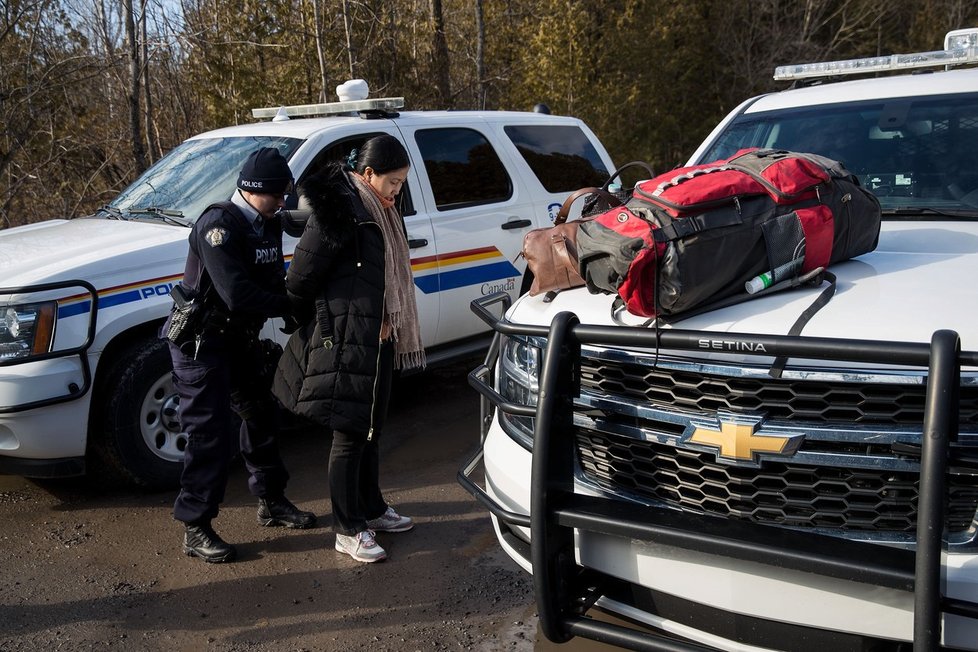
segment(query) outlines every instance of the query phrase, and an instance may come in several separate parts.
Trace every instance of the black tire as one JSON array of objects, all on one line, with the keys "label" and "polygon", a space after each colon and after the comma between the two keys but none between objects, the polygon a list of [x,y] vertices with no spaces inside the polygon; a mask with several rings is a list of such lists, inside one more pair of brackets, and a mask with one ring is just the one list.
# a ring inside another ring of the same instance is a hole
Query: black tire
[{"label": "black tire", "polygon": [[111,480],[154,490],[178,488],[187,438],[180,430],[177,412],[178,402],[172,382],[172,367],[167,342],[148,335],[120,350],[106,369],[99,369],[90,430],[93,451]]}]

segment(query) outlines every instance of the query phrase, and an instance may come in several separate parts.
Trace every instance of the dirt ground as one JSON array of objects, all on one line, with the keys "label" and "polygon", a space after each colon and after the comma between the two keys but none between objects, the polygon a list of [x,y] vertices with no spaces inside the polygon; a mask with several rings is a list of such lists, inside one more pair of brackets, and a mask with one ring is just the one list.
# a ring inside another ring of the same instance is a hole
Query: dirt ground
[{"label": "dirt ground", "polygon": [[398,380],[382,449],[382,483],[388,501],[418,522],[413,532],[377,535],[390,557],[382,564],[361,564],[334,551],[326,473],[329,438],[310,430],[289,431],[283,438],[283,452],[292,477],[288,493],[293,502],[320,517],[317,528],[299,531],[257,526],[255,500],[248,494],[244,469],[236,464],[216,530],[238,547],[238,562],[209,565],[181,554],[182,527],[170,517],[174,492],[148,493],[104,489],[90,479],[40,483],[0,476],[0,651],[104,649],[190,651],[475,650],[612,650],[605,645],[575,642],[557,647],[538,636],[530,578],[499,550],[486,512],[455,482],[455,473],[477,439],[478,399],[464,378],[473,361]]}]

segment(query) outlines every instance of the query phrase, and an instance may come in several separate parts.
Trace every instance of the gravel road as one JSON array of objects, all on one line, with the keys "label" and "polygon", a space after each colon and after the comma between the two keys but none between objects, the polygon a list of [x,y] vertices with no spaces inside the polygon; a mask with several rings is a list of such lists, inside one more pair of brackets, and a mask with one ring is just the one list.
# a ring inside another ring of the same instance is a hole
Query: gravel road
[{"label": "gravel road", "polygon": [[40,483],[0,476],[0,652],[36,650],[256,651],[413,650],[612,650],[605,645],[577,642],[559,647],[539,639],[530,578],[499,550],[486,512],[455,482],[455,473],[477,439],[478,397],[464,379],[474,360],[397,380],[388,430],[382,443],[382,483],[388,501],[418,522],[413,532],[378,535],[390,558],[379,564],[363,565],[334,551],[325,471],[330,438],[312,430],[291,430],[283,437],[283,452],[292,476],[288,495],[297,505],[318,515],[319,526],[305,531],[258,527],[243,468],[236,464],[216,529],[238,548],[239,561],[229,564],[209,564],[183,556],[180,547],[183,528],[170,517],[174,492],[150,493],[104,488],[92,479]]}]

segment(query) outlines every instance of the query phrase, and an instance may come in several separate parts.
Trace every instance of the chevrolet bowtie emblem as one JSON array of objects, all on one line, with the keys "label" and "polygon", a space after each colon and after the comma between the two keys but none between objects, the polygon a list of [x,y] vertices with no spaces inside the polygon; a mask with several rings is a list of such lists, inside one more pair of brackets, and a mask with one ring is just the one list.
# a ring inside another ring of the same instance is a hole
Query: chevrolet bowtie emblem
[{"label": "chevrolet bowtie emblem", "polygon": [[737,462],[748,462],[757,463],[760,455],[793,455],[798,449],[805,436],[798,434],[786,434],[759,431],[763,422],[763,417],[751,415],[739,415],[724,411],[718,411],[716,421],[712,423],[695,422],[691,424],[693,432],[684,438],[684,442],[717,449],[719,459]]}]

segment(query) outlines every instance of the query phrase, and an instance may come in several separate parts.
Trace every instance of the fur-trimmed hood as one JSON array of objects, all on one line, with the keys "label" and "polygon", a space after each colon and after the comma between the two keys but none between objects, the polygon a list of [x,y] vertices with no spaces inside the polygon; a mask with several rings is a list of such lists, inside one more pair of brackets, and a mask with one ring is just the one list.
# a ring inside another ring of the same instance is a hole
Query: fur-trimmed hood
[{"label": "fur-trimmed hood", "polygon": [[298,188],[298,192],[305,198],[312,210],[310,219],[314,220],[321,234],[322,242],[329,250],[323,253],[333,253],[350,242],[355,225],[371,218],[364,209],[357,190],[345,169],[339,163],[331,163],[305,179]]}]

